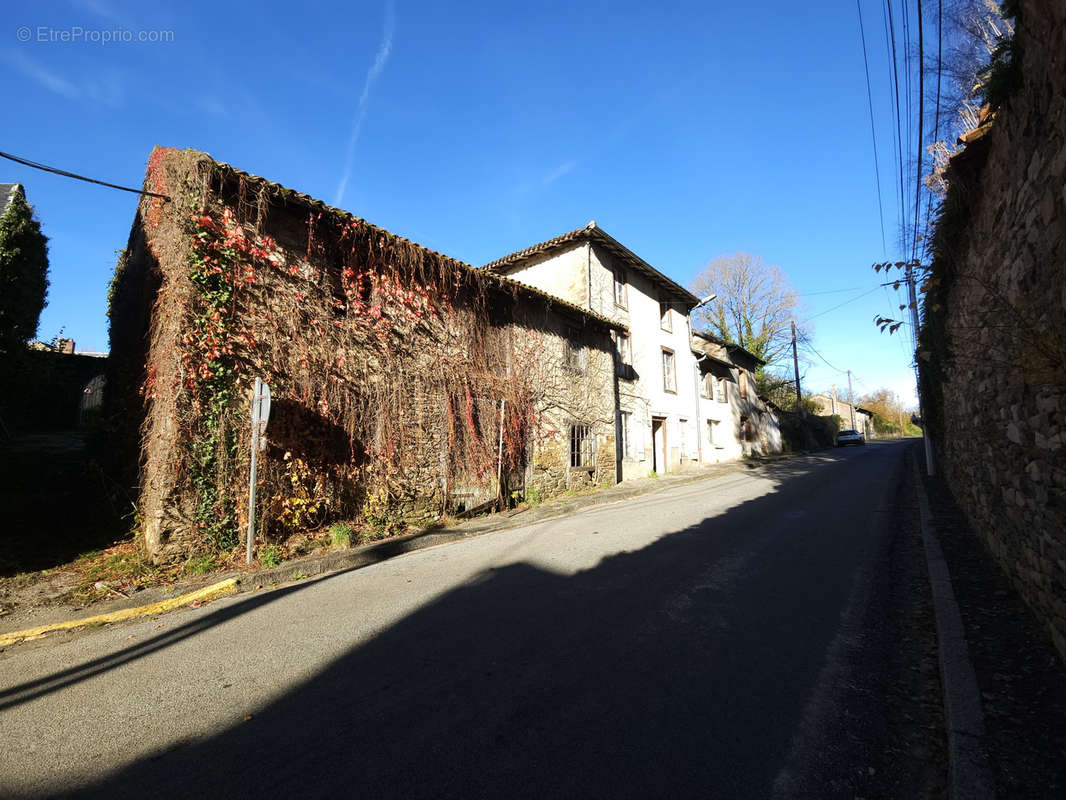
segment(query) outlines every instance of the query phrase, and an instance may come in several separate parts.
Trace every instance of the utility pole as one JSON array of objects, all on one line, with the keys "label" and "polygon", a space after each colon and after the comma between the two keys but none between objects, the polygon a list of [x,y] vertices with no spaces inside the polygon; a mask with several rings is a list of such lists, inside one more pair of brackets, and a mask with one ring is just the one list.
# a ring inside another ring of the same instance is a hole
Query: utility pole
[{"label": "utility pole", "polygon": [[909,263],[906,268],[906,279],[908,287],[908,293],[912,323],[912,340],[914,345],[915,361],[915,372],[916,386],[919,403],[919,415],[921,419],[927,471],[927,475],[931,476],[935,474],[931,439],[922,396],[921,386],[918,376],[917,349],[919,322],[918,317],[916,291],[914,284],[913,266]]},{"label": "utility pole", "polygon": [[802,400],[800,380],[798,365],[797,344],[796,327],[794,321],[791,324],[792,347],[793,353],[796,394],[797,409],[801,418],[805,418],[806,414],[802,404]]},{"label": "utility pole", "polygon": [[856,430],[854,403],[852,384],[851,373],[850,369],[847,370],[849,393],[850,421],[851,421],[851,429]]}]

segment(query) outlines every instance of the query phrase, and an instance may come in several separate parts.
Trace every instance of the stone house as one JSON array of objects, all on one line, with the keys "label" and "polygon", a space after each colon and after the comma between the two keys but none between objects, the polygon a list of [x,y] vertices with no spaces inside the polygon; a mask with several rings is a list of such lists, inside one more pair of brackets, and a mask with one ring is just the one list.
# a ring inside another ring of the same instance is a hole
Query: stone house
[{"label": "stone house", "polygon": [[616,366],[616,436],[619,480],[677,471],[699,465],[701,452],[696,361],[691,351],[689,313],[699,302],[698,298],[617,241],[593,221],[583,227],[531,246],[484,265],[484,270],[534,287],[613,322],[619,326],[614,333]]},{"label": "stone house", "polygon": [[780,428],[773,408],[756,394],[755,371],[765,363],[743,348],[705,332],[694,332],[692,336],[692,351],[697,362],[700,378],[699,404],[700,444],[703,464],[737,459],[747,455],[762,455],[781,452],[783,448]]},{"label": "stone house", "polygon": [[874,413],[862,407],[837,398],[835,388],[831,392],[812,395],[810,399],[815,403],[819,416],[829,416],[836,415],[840,418],[839,430],[854,429],[863,434],[868,440],[876,437],[873,419]]},{"label": "stone house", "polygon": [[271,386],[273,398],[265,448],[258,458],[258,535],[275,539],[336,520],[363,519],[377,530],[430,523],[440,516],[535,491],[540,494],[616,480],[614,340],[626,327],[592,310],[429,250],[324,203],[191,150],[156,148],[149,161],[145,189],[168,198],[143,196],[113,282],[107,410],[140,438],[116,444],[140,470],[138,507],[146,549],[155,561],[181,559],[199,551],[232,548],[247,528],[250,463],[250,386],[257,375]]}]

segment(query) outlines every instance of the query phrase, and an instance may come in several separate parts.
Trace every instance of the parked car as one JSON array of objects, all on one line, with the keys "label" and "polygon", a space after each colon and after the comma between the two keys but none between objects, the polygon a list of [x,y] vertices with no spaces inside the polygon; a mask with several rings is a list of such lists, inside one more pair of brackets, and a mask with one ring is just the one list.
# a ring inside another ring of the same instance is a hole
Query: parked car
[{"label": "parked car", "polygon": [[865,439],[863,434],[856,430],[852,429],[839,431],[836,441],[836,446],[839,447],[849,445],[865,445]]}]

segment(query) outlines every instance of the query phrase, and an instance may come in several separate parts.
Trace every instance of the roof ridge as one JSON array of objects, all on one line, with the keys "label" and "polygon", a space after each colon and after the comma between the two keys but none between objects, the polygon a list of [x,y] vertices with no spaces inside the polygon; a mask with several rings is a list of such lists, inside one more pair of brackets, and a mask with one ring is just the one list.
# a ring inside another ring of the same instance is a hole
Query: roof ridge
[{"label": "roof ridge", "polygon": [[529,246],[482,265],[481,269],[499,274],[505,268],[539,254],[547,252],[576,240],[595,236],[609,248],[621,249],[622,253],[616,253],[644,272],[654,281],[664,284],[676,294],[691,302],[694,307],[700,301],[694,294],[657,269],[648,262],[612,236],[593,219],[585,226]]},{"label": "roof ridge", "polygon": [[502,286],[511,286],[549,302],[554,303],[611,327],[625,329],[625,327],[613,320],[512,278],[492,272],[486,272],[456,258],[432,249],[412,240],[394,233],[383,227],[336,206],[332,206],[317,198],[268,179],[240,169],[228,163],[215,159],[208,153],[190,148],[182,152],[190,152],[208,160],[237,177],[243,177],[248,180],[260,183],[281,192],[283,197],[289,196],[307,205],[325,209],[344,216],[349,220],[358,221],[374,229],[448,261],[476,275],[490,278]]}]

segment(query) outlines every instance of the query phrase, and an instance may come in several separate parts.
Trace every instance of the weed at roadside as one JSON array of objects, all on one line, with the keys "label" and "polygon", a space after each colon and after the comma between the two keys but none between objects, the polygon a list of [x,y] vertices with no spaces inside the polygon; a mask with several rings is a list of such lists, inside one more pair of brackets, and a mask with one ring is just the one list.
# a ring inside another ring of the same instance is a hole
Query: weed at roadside
[{"label": "weed at roadside", "polygon": [[192,557],[184,564],[183,573],[191,575],[197,575],[209,573],[219,568],[220,564],[216,556],[212,554],[204,554]]},{"label": "weed at roadside", "polygon": [[329,529],[329,533],[331,545],[334,549],[346,549],[351,547],[352,545],[354,531],[347,523],[335,523]]},{"label": "weed at roadside", "polygon": [[164,570],[151,563],[142,552],[136,542],[130,541],[101,551],[92,551],[84,554],[77,559],[75,566],[80,573],[77,583],[71,593],[76,601],[82,603],[92,602],[114,591],[121,593],[143,588],[164,578]]},{"label": "weed at roadside", "polygon": [[282,549],[277,545],[268,545],[259,549],[257,553],[261,566],[265,568],[274,568],[280,565],[283,554]]}]

